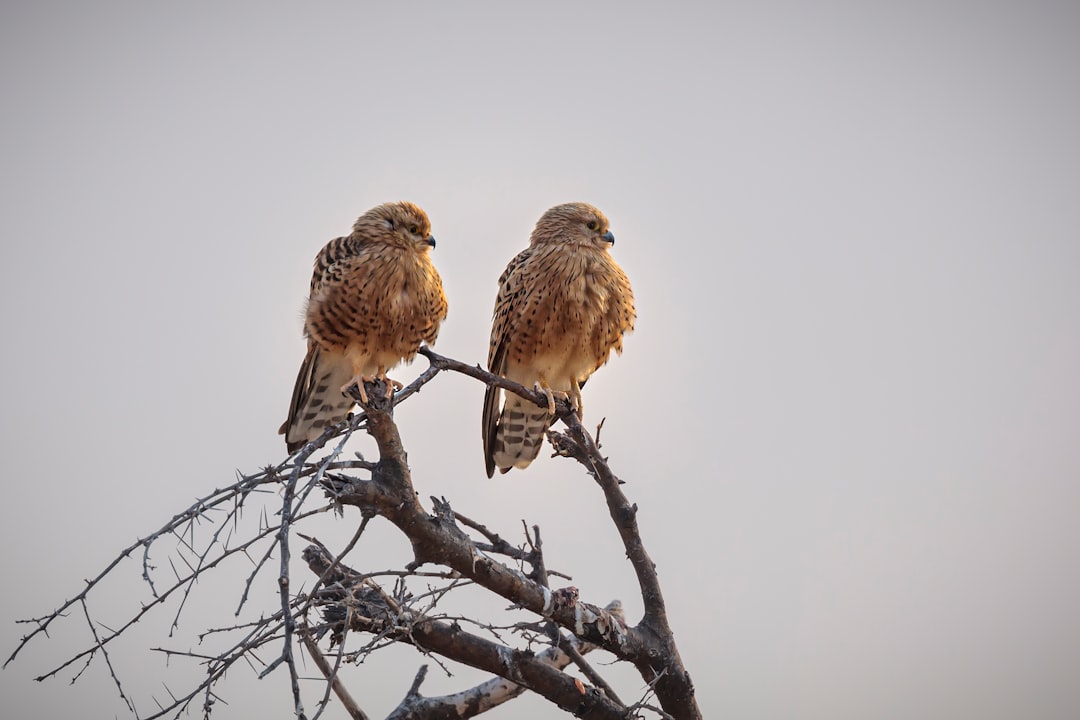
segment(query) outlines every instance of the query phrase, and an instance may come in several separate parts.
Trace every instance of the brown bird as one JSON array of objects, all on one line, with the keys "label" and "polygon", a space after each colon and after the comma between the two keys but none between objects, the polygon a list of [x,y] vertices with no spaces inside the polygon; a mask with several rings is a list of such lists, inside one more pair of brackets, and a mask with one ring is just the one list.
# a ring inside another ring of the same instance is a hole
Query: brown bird
[{"label": "brown bird", "polygon": [[487,387],[481,424],[487,474],[490,478],[497,466],[503,474],[513,467],[526,468],[537,455],[545,432],[554,420],[554,396],[568,397],[580,416],[583,410],[580,388],[591,374],[607,362],[611,351],[622,352],[623,334],[632,330],[636,316],[632,291],[628,278],[608,251],[615,241],[607,219],[596,207],[583,203],[568,203],[551,208],[541,217],[532,233],[529,246],[511,261],[500,278],[489,347],[488,366],[491,372],[521,384],[542,390],[549,399],[545,409],[508,392],[500,414],[501,389]]},{"label": "brown bird", "polygon": [[329,241],[316,257],[303,329],[309,346],[297,378],[287,419],[278,432],[285,435],[290,454],[320,435],[326,427],[339,423],[355,404],[344,392],[354,384],[366,404],[364,382],[379,378],[400,388],[400,383],[386,379],[386,371],[415,356],[422,342],[433,344],[448,308],[440,277],[428,254],[435,245],[428,216],[420,207],[408,202],[381,204],[358,218],[350,235]]}]

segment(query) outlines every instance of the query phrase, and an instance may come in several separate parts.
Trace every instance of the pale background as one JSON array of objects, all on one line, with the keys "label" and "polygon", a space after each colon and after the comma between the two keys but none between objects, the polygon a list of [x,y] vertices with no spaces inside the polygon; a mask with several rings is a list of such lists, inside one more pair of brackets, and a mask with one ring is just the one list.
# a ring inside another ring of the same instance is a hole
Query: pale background
[{"label": "pale background", "polygon": [[[7,492],[0,514],[0,645],[6,658],[22,631],[12,621],[46,612],[74,593],[121,549],[202,495],[284,455],[279,427],[303,351],[300,314],[314,253],[375,203],[409,198],[430,212],[451,311],[436,349],[470,363],[484,360],[496,278],[547,206],[576,199],[595,203],[612,219],[616,257],[634,282],[639,312],[637,331],[585,391],[588,425],[607,417],[602,439],[639,516],[704,713],[713,718],[1065,718],[1080,715],[1080,5],[1068,2],[977,2],[640,4],[626,3],[34,3],[3,3],[0,37],[2,92],[2,444]],[[398,412],[420,496],[440,495],[516,540],[522,519],[543,526],[549,565],[568,572],[590,602],[624,598],[632,622],[641,616],[633,578],[595,486],[572,462],[542,457],[529,472],[484,478],[479,438],[480,384],[445,376]],[[125,711],[98,660],[79,683],[30,681],[88,641],[84,621],[72,616],[0,674],[3,716],[113,718]],[[191,633],[229,623],[247,565],[239,561],[200,585],[175,640],[163,637],[164,615],[114,650],[114,661],[143,715],[194,676],[147,647],[192,647]],[[377,717],[402,697],[423,658],[406,648],[344,672],[355,695]],[[261,682],[236,666],[215,717],[290,717],[284,670]],[[119,623],[146,597],[132,561],[92,604],[104,622]],[[366,570],[402,564],[407,548],[379,523],[349,559]],[[356,527],[354,513],[308,529],[339,548]],[[461,690],[475,677],[431,671],[425,692]],[[556,710],[536,701],[501,710],[495,717],[557,717]],[[640,696],[640,678],[619,674],[623,697]],[[393,374],[406,382],[426,366],[422,360]],[[271,577],[260,602],[276,603]]]}]

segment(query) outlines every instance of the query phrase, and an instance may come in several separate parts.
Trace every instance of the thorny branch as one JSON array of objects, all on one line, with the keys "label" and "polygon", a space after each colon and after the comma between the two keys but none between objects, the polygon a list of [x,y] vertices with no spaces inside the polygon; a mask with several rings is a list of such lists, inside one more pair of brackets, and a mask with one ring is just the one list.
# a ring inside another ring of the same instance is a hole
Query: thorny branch
[{"label": "thorny branch", "polygon": [[[305,624],[300,627],[300,636],[310,656],[329,683],[327,693],[332,690],[353,720],[369,720],[367,716],[352,697],[339,678],[338,673],[343,655],[344,645],[340,643],[333,668],[327,661],[309,627]],[[320,709],[316,719],[328,702],[328,695],[324,695],[320,703]]]},{"label": "thorny branch", "polygon": [[[604,608],[583,601],[574,587],[549,588],[549,578],[570,578],[546,566],[539,526],[524,526],[525,543],[516,546],[488,527],[455,511],[445,498],[432,498],[432,512],[423,509],[413,488],[403,445],[392,417],[393,407],[416,393],[442,371],[458,372],[545,406],[545,395],[422,347],[430,366],[412,383],[389,399],[380,380],[369,388],[370,403],[286,460],[203,497],[153,533],[127,547],[74,597],[46,616],[25,621],[32,625],[4,666],[78,602],[91,629],[93,644],[41,677],[43,681],[84,658],[87,666],[100,651],[123,701],[138,716],[106,651],[107,645],[147,614],[179,596],[171,628],[175,630],[196,581],[231,558],[246,556],[252,564],[236,614],[239,618],[257,575],[275,555],[279,559],[277,611],[259,619],[203,633],[199,642],[211,635],[238,636],[226,650],[202,652],[157,649],[171,657],[188,657],[206,665],[201,685],[162,704],[150,719],[183,714],[200,695],[207,719],[219,698],[215,687],[237,660],[244,660],[263,678],[284,664],[288,669],[296,717],[306,718],[294,650],[301,643],[321,674],[322,691],[313,720],[323,714],[332,693],[354,719],[368,717],[345,687],[340,671],[392,643],[408,643],[441,665],[444,658],[491,672],[493,679],[454,695],[426,699],[419,692],[428,667],[423,665],[408,693],[389,717],[398,719],[469,718],[529,690],[578,716],[600,718],[640,717],[646,711],[663,718],[700,718],[693,688],[674,643],[655,569],[643,545],[637,523],[637,507],[628,501],[604,457],[567,402],[557,402],[557,416],[567,431],[548,433],[557,454],[579,461],[600,487],[638,579],[646,614],[636,626],[627,625],[618,600]],[[120,564],[141,546],[142,573],[152,598],[118,629],[99,633],[87,600]],[[353,539],[336,555],[312,537],[302,556],[317,579],[309,589],[297,593],[292,587],[289,538],[302,522],[327,511],[342,513],[347,505],[361,508],[363,518]],[[403,569],[361,573],[342,563],[374,516],[385,517],[412,541],[414,560]],[[449,616],[438,610],[441,600],[465,585],[478,586],[503,597],[534,620],[500,627],[477,618]],[[649,690],[644,700],[628,707],[583,655],[597,648],[637,667]],[[282,498],[273,522],[262,506],[258,529],[238,543],[244,511],[255,497],[277,490]],[[347,439],[358,429],[365,429],[378,445],[378,462],[340,459]],[[150,550],[170,538],[177,544],[172,552],[186,571],[180,572],[172,556],[168,557],[175,579],[160,587]],[[264,663],[255,652],[277,642],[282,650],[272,662]],[[318,488],[330,501],[310,508],[309,496]],[[197,527],[205,522],[215,529],[200,543]],[[339,441],[318,461],[311,458],[336,437]],[[390,592],[378,584],[381,577],[396,578]],[[330,641],[333,665],[318,643]],[[582,680],[564,672],[573,664],[584,675]],[[506,643],[507,628],[525,647]],[[418,570],[427,563],[444,568],[433,573]],[[410,589],[410,582],[427,582],[427,590]],[[491,638],[461,628],[464,621]],[[654,694],[660,709],[646,702]]]},{"label": "thorny branch", "polygon": [[[289,568],[290,554],[288,538],[292,523],[293,505],[294,495],[300,470],[295,470],[285,485],[280,527],[277,537],[277,545],[280,549],[280,574],[278,580],[284,631],[282,658],[289,670],[292,694],[294,701],[294,714],[301,720],[307,720],[301,697],[298,675],[293,655],[293,636],[295,632],[296,622],[291,610]],[[262,675],[268,674],[273,668],[272,664]]]}]

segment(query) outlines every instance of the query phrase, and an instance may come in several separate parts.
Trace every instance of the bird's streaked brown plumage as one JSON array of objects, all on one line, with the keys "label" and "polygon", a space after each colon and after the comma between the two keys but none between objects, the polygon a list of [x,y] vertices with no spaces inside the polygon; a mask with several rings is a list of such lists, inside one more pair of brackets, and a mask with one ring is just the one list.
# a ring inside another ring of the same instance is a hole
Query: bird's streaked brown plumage
[{"label": "bird's streaked brown plumage", "polygon": [[538,386],[549,395],[549,408],[540,408],[509,392],[500,410],[501,390],[488,386],[481,422],[487,475],[491,478],[497,466],[503,474],[513,467],[526,468],[537,455],[545,433],[554,418],[552,393],[567,395],[581,414],[581,387],[593,372],[606,363],[612,350],[621,354],[624,333],[632,330],[636,316],[630,280],[608,252],[614,241],[607,218],[597,208],[584,203],[568,203],[551,208],[538,220],[528,247],[512,259],[500,278],[489,347],[488,366],[492,372],[529,387]]},{"label": "bird's streaked brown plumage", "polygon": [[278,432],[285,435],[289,453],[320,435],[326,427],[340,422],[355,404],[343,392],[354,383],[366,398],[363,382],[381,376],[403,360],[412,360],[422,343],[433,344],[448,310],[440,276],[431,261],[429,252],[435,244],[427,214],[410,202],[392,202],[375,207],[357,220],[350,235],[332,240],[316,255],[305,319],[305,333],[309,346],[295,385],[288,417]]}]

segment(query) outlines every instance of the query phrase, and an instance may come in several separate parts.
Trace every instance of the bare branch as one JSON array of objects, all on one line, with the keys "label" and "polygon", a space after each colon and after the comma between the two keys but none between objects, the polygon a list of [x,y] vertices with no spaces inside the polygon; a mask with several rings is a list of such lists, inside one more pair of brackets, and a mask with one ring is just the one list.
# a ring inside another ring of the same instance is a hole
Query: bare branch
[{"label": "bare branch", "polygon": [[[427,618],[422,614],[402,607],[371,582],[360,577],[342,577],[341,603],[354,612],[323,608],[328,618],[341,618],[342,623],[351,619],[352,630],[379,633],[496,675],[540,694],[566,710],[582,717],[605,718],[625,718],[625,708],[595,689],[587,689],[577,681],[559,671],[553,659],[559,655],[567,659],[559,667],[569,664],[569,657],[557,648],[549,648],[544,657],[507,648],[462,630],[456,625]],[[314,572],[319,572],[329,561],[322,548],[311,544],[302,554]],[[495,686],[485,686],[486,693]]]},{"label": "bare branch", "polygon": [[613,473],[591,437],[581,424],[575,413],[561,417],[568,428],[567,434],[549,431],[548,437],[558,454],[573,457],[586,468],[603,490],[612,520],[619,533],[640,585],[645,611],[643,619],[635,629],[652,636],[652,642],[661,650],[649,658],[638,658],[634,660],[646,681],[655,684],[657,695],[664,709],[680,717],[683,712],[693,711],[698,713],[693,684],[682,662],[669,625],[663,595],[654,564],[647,552],[641,539],[636,517],[638,508],[630,503],[621,489],[621,482]]},{"label": "bare branch", "polygon": [[337,664],[332,669],[311,634],[310,628],[305,624],[300,629],[299,635],[315,664],[327,680],[331,688],[353,720],[368,720],[368,717],[355,701],[336,675],[340,662],[342,654],[339,650]]},{"label": "bare branch", "polygon": [[[424,349],[431,366],[395,396],[381,380],[368,385],[368,403],[284,461],[205,496],[158,529],[122,551],[73,598],[48,615],[23,622],[35,624],[4,664],[10,663],[26,644],[79,603],[95,643],[38,679],[42,681],[83,660],[77,679],[100,651],[122,700],[136,717],[135,703],[115,672],[107,646],[148,613],[173,599],[176,608],[169,634],[175,629],[198,579],[237,554],[252,562],[235,615],[239,617],[262,570],[278,555],[278,610],[268,617],[202,632],[198,637],[229,637],[227,650],[201,653],[153,648],[171,658],[185,658],[206,665],[202,682],[189,692],[174,694],[147,720],[189,712],[200,696],[205,718],[221,700],[215,686],[241,658],[262,679],[283,665],[288,668],[295,717],[306,719],[294,647],[302,644],[326,681],[313,720],[321,716],[334,693],[354,719],[366,717],[339,679],[339,669],[393,643],[409,643],[449,672],[448,660],[488,671],[495,677],[473,688],[436,699],[419,694],[428,666],[424,664],[392,718],[416,720],[470,717],[530,690],[577,716],[600,718],[636,717],[641,709],[680,720],[701,718],[691,682],[675,647],[655,569],[643,545],[637,523],[637,507],[628,501],[606,461],[566,400],[556,402],[556,415],[567,431],[548,433],[557,454],[577,459],[600,486],[640,585],[646,614],[636,626],[628,626],[617,601],[605,608],[583,601],[574,587],[550,588],[551,579],[566,576],[548,569],[539,526],[522,523],[525,543],[515,546],[484,524],[456,512],[445,497],[431,497],[431,512],[421,507],[392,410],[445,370],[462,373],[546,407],[547,396],[485,371]],[[332,510],[341,515],[348,504],[360,508],[362,517],[350,542],[336,556],[319,543],[305,549],[304,556],[317,579],[309,590],[296,594],[290,574],[290,536],[306,518]],[[86,598],[140,546],[143,577],[152,598],[114,630],[93,618]],[[361,573],[343,564],[375,514],[386,518],[411,540],[414,560],[403,568]],[[451,618],[440,610],[445,598],[472,584],[504,598],[533,617],[500,625],[460,613]],[[640,702],[628,708],[584,655],[596,647],[636,666],[650,690]],[[379,461],[341,459],[347,440],[361,427],[376,440]],[[271,487],[281,492],[281,509],[272,514],[261,505],[242,527],[242,513],[256,493],[267,493]],[[161,571],[152,563],[151,550],[166,539],[171,549]],[[319,647],[321,637],[338,646],[332,663]],[[391,593],[379,586],[378,577],[396,578]],[[329,500],[312,509],[315,490],[324,491]],[[575,664],[588,683],[562,671]],[[408,582],[423,577],[426,589],[415,589]],[[319,623],[309,622],[313,608],[323,615]],[[654,695],[662,710],[646,704]],[[435,571],[419,570],[430,563]]]},{"label": "bare branch", "polygon": [[[418,352],[426,357],[434,368],[442,370],[451,370],[474,378],[488,385],[495,386],[516,394],[525,399],[532,401],[539,407],[547,407],[548,403],[547,397],[544,393],[531,389],[512,381],[482,369],[479,365],[470,365],[438,354],[425,345]],[[569,403],[563,399],[562,404],[564,408],[569,408]]]},{"label": "bare branch", "polygon": [[[529,577],[536,582],[544,587],[549,587],[549,578],[542,551],[542,543],[539,526],[534,524],[533,529],[533,538],[529,538],[529,531],[526,525],[525,530],[526,540],[531,549],[528,558],[535,568]],[[525,525],[524,520],[521,524]]]},{"label": "bare branch", "polygon": [[372,402],[367,408],[368,431],[378,443],[381,460],[372,477],[372,482],[357,487],[354,494],[340,496],[341,502],[364,508],[373,506],[411,539],[415,558],[414,568],[429,562],[445,565],[522,607],[552,619],[585,640],[596,643],[625,659],[647,657],[651,648],[648,639],[628,630],[625,624],[597,606],[578,602],[576,591],[552,591],[479,552],[466,535],[447,517],[431,517],[419,504],[413,489],[400,437],[388,411],[388,404],[373,393]]},{"label": "bare branch", "polygon": [[[289,588],[290,583],[289,572],[290,553],[289,549],[288,536],[291,527],[294,493],[299,474],[299,466],[286,483],[281,514],[281,521],[276,543],[281,551],[279,585],[284,631],[284,639],[281,659],[288,665],[291,687],[294,700],[295,714],[299,720],[307,720],[300,695],[299,680],[293,655],[293,635],[295,631],[295,619],[291,612]],[[268,668],[264,673],[268,672],[273,668]]]},{"label": "bare branch", "polygon": [[[577,650],[575,639],[560,633],[558,647],[565,652],[570,659],[586,676],[591,682],[603,691],[605,695],[620,705],[625,704],[606,681],[585,659],[582,653]],[[621,610],[621,602],[618,606]]]},{"label": "bare branch", "polygon": [[[231,500],[239,493],[245,495],[261,485],[276,482],[265,470],[249,478],[245,478],[229,487],[215,490],[173,517],[170,521],[153,533],[140,539],[120,552],[97,576],[87,582],[82,591],[45,617],[23,622],[35,623],[38,627],[23,638],[2,666],[7,666],[30,640],[39,634],[46,633],[50,624],[63,615],[75,604],[84,600],[93,589],[123,560],[129,557],[139,547],[147,548],[160,537],[173,532],[203,514],[206,510]],[[144,576],[147,574],[144,560]]]},{"label": "bare branch", "polygon": [[[470,718],[494,708],[522,694],[527,688],[500,677],[494,678],[468,690],[446,696],[423,698],[418,691],[426,673],[426,666],[422,666],[405,698],[386,720],[417,720],[435,718]],[[549,663],[557,670],[567,666],[575,654],[579,658],[595,649],[595,645],[579,642],[571,637],[557,647],[551,647],[536,656],[539,662]],[[605,682],[598,686],[616,703],[622,704],[613,694]],[[613,613],[622,614],[621,604],[616,601],[606,608]]]},{"label": "bare branch", "polygon": [[84,598],[79,600],[84,616],[97,645],[101,650],[113,681],[121,697],[131,712],[137,716],[137,713],[131,699],[124,693],[122,685],[116,674],[110,658],[104,644],[102,644],[94,623],[91,618]]},{"label": "bare branch", "polygon": [[[640,624],[615,638],[599,638],[583,635],[577,623],[555,611],[550,615],[554,620],[580,637],[599,642],[611,652],[634,663],[647,683],[653,683],[662,706],[677,717],[698,718],[701,712],[697,706],[693,684],[680,658],[668,621],[662,593],[653,562],[645,550],[636,521],[637,506],[630,503],[620,489],[621,482],[612,472],[593,439],[581,424],[576,413],[566,400],[558,400],[556,416],[569,428],[566,434],[550,431],[547,435],[558,453],[578,460],[595,479],[605,494],[610,515],[621,537],[638,579],[646,612]],[[547,402],[541,394],[483,370],[439,355],[426,348],[422,352],[434,366],[462,373],[488,384],[500,387],[542,406]],[[380,431],[380,426],[374,425],[367,428],[372,435]],[[480,583],[501,594],[501,590],[478,579]],[[462,568],[448,562],[451,566],[468,575]]]}]

